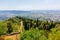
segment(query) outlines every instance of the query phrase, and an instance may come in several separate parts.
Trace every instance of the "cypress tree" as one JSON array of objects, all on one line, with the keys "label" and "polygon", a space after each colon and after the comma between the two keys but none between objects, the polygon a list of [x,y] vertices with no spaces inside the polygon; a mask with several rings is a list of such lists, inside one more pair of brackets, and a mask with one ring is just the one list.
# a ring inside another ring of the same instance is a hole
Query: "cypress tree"
[{"label": "cypress tree", "polygon": [[38,28],[38,19],[37,17],[37,21],[36,24]]},{"label": "cypress tree", "polygon": [[6,32],[10,33],[14,31],[13,30],[11,23],[10,22],[8,23],[7,24],[8,31]]}]

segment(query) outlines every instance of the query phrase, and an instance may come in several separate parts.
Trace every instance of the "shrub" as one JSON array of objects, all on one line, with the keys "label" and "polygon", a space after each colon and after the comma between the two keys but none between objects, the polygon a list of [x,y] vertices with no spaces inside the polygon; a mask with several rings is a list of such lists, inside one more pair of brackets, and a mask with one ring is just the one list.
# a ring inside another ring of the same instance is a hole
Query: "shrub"
[{"label": "shrub", "polygon": [[6,40],[14,40],[10,38],[9,38]]},{"label": "shrub", "polygon": [[35,29],[31,29],[22,33],[21,36],[21,40],[47,40],[47,39],[44,35],[44,30],[40,30],[37,28]]}]

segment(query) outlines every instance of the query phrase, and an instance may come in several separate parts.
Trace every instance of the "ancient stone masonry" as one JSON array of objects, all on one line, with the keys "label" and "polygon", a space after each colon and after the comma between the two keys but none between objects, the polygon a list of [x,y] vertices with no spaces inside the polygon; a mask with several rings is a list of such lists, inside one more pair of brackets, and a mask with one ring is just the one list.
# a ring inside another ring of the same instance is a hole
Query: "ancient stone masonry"
[{"label": "ancient stone masonry", "polygon": [[23,21],[21,21],[20,30],[20,32],[22,32],[23,26]]}]

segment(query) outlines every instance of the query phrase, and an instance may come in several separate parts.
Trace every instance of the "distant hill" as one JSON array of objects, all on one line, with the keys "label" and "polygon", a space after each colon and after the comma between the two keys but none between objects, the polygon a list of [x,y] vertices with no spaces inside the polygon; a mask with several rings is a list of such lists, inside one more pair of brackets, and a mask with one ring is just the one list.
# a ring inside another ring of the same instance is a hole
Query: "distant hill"
[{"label": "distant hill", "polygon": [[1,11],[0,9],[0,20],[6,19],[7,18],[17,16],[27,16],[25,15],[31,12],[29,11],[21,11],[9,10],[5,10]]},{"label": "distant hill", "polygon": [[22,11],[10,10],[2,10],[4,11],[0,10],[0,20],[2,20],[6,19],[10,17],[19,16],[30,18],[34,19],[39,18],[39,20],[51,20],[56,21],[60,21],[60,10],[38,10],[26,11]]}]

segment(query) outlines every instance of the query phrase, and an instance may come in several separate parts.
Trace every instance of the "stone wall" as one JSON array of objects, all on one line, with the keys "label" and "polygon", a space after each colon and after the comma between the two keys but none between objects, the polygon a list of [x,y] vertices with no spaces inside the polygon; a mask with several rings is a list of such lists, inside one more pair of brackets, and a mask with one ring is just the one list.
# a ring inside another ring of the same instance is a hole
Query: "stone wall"
[{"label": "stone wall", "polygon": [[0,39],[1,40],[9,40],[7,39],[15,40],[19,40],[20,33],[12,33],[14,34],[5,35],[1,36]]}]

